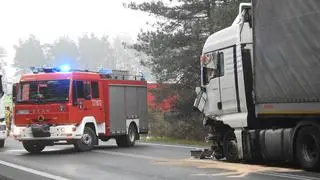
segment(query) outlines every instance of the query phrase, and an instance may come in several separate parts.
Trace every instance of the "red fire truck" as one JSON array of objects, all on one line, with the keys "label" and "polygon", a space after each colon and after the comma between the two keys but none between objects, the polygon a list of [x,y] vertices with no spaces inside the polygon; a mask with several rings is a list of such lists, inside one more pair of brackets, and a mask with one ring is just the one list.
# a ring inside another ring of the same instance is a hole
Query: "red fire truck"
[{"label": "red fire truck", "polygon": [[73,144],[76,149],[80,151],[88,151],[92,149],[94,145],[98,145],[98,139],[105,141],[115,137],[118,147],[124,147],[133,146],[136,140],[140,139],[140,134],[144,134],[148,133],[147,96],[147,83],[142,76],[129,76],[127,71],[107,70],[96,72],[73,70],[66,72],[56,68],[33,68],[33,73],[23,75],[20,80],[15,86],[14,103],[15,103],[14,116],[14,127],[13,134],[16,140],[21,141],[25,149],[31,153],[39,153],[47,146],[59,144]]}]

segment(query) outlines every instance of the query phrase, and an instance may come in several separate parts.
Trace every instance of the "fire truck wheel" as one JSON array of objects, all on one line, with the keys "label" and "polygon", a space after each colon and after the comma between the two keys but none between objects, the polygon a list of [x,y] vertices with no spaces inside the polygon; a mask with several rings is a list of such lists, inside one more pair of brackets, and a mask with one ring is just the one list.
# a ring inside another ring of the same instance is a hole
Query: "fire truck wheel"
[{"label": "fire truck wheel", "polygon": [[83,151],[89,151],[93,149],[93,146],[96,141],[96,137],[97,138],[94,131],[89,127],[85,127],[83,135],[82,135],[81,139],[77,140],[74,146],[77,151],[85,152]]},{"label": "fire truck wheel", "polygon": [[5,140],[0,140],[0,148],[3,148],[5,143]]},{"label": "fire truck wheel", "polygon": [[300,165],[303,169],[312,171],[316,171],[320,170],[320,132],[318,127],[310,126],[306,126],[308,127],[303,127],[298,133],[296,141],[296,156],[298,161]]},{"label": "fire truck wheel", "polygon": [[26,150],[30,153],[34,154],[42,152],[45,147],[45,145],[40,142],[34,141],[23,141],[22,144],[23,142],[23,146],[25,149]]},{"label": "fire truck wheel", "polygon": [[128,134],[126,135],[120,136],[116,138],[117,145],[120,147],[127,147],[134,146],[135,142],[135,141],[137,138],[137,130],[135,126],[133,125],[135,124],[130,124],[128,131]]}]

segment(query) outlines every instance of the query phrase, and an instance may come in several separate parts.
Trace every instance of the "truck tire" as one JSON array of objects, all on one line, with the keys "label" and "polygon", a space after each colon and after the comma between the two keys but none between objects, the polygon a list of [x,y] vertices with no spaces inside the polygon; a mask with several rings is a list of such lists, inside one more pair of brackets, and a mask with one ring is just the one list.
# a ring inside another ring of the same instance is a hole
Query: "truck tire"
[{"label": "truck tire", "polygon": [[237,162],[239,160],[238,155],[238,150],[237,145],[236,138],[232,136],[228,136],[230,137],[226,137],[224,141],[224,153],[225,157],[228,162]]},{"label": "truck tire", "polygon": [[22,143],[24,148],[30,153],[32,154],[36,154],[42,152],[43,150],[46,146],[40,142],[36,141],[23,141]]},{"label": "truck tire", "polygon": [[312,126],[306,126],[299,130],[296,141],[296,157],[300,165],[304,170],[311,171],[315,171],[320,170],[320,130],[318,127]]},{"label": "truck tire", "polygon": [[5,143],[5,140],[0,140],[0,148],[3,148]]},{"label": "truck tire", "polygon": [[94,145],[97,140],[97,138],[95,132],[89,127],[85,127],[84,130],[83,134],[81,138],[75,142],[74,147],[77,151],[82,152],[86,151],[90,151],[92,150]]},{"label": "truck tire", "polygon": [[128,134],[116,137],[116,140],[118,147],[128,147],[133,146],[135,145],[135,141],[137,138],[137,133],[138,135],[136,127],[135,128],[134,124],[130,124],[128,131]]},{"label": "truck tire", "polygon": [[219,147],[215,149],[214,152],[214,157],[216,160],[220,160],[224,158],[223,149],[222,147]]},{"label": "truck tire", "polygon": [[214,153],[214,157],[216,160],[220,160],[224,158],[224,156],[223,155],[218,153]]}]

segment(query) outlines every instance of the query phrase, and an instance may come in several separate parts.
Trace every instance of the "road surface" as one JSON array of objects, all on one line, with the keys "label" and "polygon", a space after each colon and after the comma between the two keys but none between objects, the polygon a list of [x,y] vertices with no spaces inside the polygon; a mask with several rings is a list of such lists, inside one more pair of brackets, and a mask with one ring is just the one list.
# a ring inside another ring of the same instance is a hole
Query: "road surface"
[{"label": "road surface", "polygon": [[72,146],[57,146],[47,147],[43,153],[38,155],[30,155],[25,151],[20,143],[9,138],[6,142],[5,148],[0,149],[0,179],[15,180],[44,180],[48,179],[75,180],[84,180],[93,179],[98,180],[102,179],[123,180],[144,180],[159,179],[178,180],[182,179],[203,180],[209,179],[222,180],[232,179],[265,180],[320,180],[320,173],[312,173],[294,169],[284,168],[266,167],[255,165],[235,164],[220,162],[209,160],[196,160],[190,158],[190,151],[194,147],[159,144],[150,144],[138,143],[135,147],[129,148],[118,148],[113,140],[107,143],[103,143],[91,152],[78,153],[73,150]]}]

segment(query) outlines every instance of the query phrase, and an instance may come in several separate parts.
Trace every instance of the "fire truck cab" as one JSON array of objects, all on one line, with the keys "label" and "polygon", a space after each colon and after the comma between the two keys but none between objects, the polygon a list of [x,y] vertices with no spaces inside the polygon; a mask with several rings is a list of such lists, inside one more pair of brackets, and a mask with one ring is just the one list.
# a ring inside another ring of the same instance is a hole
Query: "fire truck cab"
[{"label": "fire truck cab", "polygon": [[33,73],[22,75],[20,82],[15,85],[16,89],[14,96],[15,109],[14,110],[14,127],[13,134],[16,140],[21,141],[25,149],[31,153],[39,153],[47,146],[59,144],[73,144],[75,148],[80,151],[88,151],[92,149],[94,145],[98,145],[99,139],[105,141],[115,137],[118,147],[133,146],[139,138],[139,134],[144,134],[148,133],[147,97],[147,83],[142,76],[130,76],[127,71],[109,70],[102,70],[99,72],[95,72],[72,70],[65,72],[55,68],[33,68]]}]

